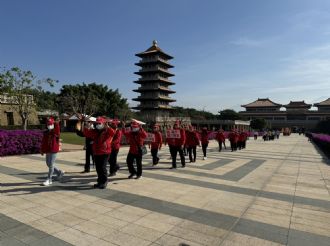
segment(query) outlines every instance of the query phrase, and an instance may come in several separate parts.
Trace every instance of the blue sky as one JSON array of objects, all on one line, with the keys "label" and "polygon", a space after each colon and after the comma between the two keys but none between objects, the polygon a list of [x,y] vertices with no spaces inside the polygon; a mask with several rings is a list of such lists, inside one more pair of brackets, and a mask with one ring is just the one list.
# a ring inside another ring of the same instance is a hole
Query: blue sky
[{"label": "blue sky", "polygon": [[52,91],[58,91],[63,84],[67,84],[96,82],[106,84],[110,87],[116,89],[134,105],[131,99],[138,95],[131,91],[138,86],[132,82],[139,77],[133,73],[139,69],[134,64],[139,59],[133,55],[151,46],[152,40],[156,39],[163,50],[175,57],[172,63],[175,67],[172,71],[176,76],[172,78],[176,85],[171,87],[178,92],[173,97],[178,100],[174,105],[203,109],[213,112],[227,108],[241,110],[240,105],[253,101],[258,98],[268,97],[276,102],[285,104],[292,100],[303,100],[313,103],[330,97],[330,1],[324,0],[171,0],[164,1],[150,0],[94,0],[58,0],[54,1],[36,0],[0,0],[1,13],[0,18],[0,66],[9,68],[15,66],[32,71],[40,78],[50,77],[61,81]]}]

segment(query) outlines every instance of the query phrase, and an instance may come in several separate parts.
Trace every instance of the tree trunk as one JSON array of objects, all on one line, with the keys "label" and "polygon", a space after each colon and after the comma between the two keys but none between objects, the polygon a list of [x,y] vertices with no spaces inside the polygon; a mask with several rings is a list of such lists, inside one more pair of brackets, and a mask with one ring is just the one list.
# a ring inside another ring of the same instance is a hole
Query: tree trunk
[{"label": "tree trunk", "polygon": [[22,122],[22,126],[25,131],[27,130],[27,128],[28,118],[26,117],[23,116],[25,115],[21,115]]}]

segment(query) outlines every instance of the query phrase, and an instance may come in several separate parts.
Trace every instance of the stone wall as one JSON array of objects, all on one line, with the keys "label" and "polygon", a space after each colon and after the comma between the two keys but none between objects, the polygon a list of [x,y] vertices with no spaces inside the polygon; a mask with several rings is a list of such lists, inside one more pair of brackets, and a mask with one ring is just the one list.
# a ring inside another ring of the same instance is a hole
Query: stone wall
[{"label": "stone wall", "polygon": [[[6,104],[0,104],[0,126],[6,126],[8,125],[7,114],[6,112],[13,112],[14,125],[22,125],[22,121],[20,115],[16,112],[18,111],[13,110],[13,106]],[[38,125],[39,123],[39,122],[36,109],[35,111],[34,109],[30,115],[29,114],[29,119],[28,124],[31,125]]]}]

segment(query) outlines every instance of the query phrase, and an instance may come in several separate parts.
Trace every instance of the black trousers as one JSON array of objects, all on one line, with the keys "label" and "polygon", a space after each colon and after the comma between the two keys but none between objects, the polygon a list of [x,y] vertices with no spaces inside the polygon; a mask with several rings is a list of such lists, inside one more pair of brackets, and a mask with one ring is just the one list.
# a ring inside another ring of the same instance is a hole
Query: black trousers
[{"label": "black trousers", "polygon": [[241,145],[242,149],[246,148],[246,140],[244,141],[242,141],[242,147]]},{"label": "black trousers", "polygon": [[90,164],[91,164],[90,160],[92,157],[92,162],[94,165],[94,158],[93,156],[92,145],[88,142],[86,140],[85,160],[84,170],[86,171],[90,171]]},{"label": "black trousers", "polygon": [[101,185],[105,184],[108,180],[107,175],[107,166],[109,155],[107,154],[103,154],[105,155],[95,155],[94,157],[95,161],[96,171],[98,176],[97,181],[97,183]]},{"label": "black trousers", "polygon": [[120,167],[117,163],[117,157],[119,150],[112,150],[112,151],[109,158],[110,170],[110,174],[116,173],[119,169]]},{"label": "black trousers", "polygon": [[186,146],[184,146],[183,149],[184,156],[188,156],[187,155],[188,150]]},{"label": "black trousers", "polygon": [[206,157],[207,150],[208,144],[202,144],[202,146],[203,156]]},{"label": "black trousers", "polygon": [[[142,153],[140,154],[136,154],[128,153],[126,161],[127,163],[128,169],[130,174],[136,174],[137,176],[141,176],[142,174]],[[137,170],[135,169],[134,164],[134,159],[136,162]]]},{"label": "black trousers", "polygon": [[239,141],[237,143],[237,147],[240,151],[242,148],[242,143],[243,142]]},{"label": "black trousers", "polygon": [[153,161],[153,165],[154,165],[158,164],[159,160],[158,153],[158,148],[154,148],[156,149],[151,149],[151,153]]},{"label": "black trousers", "polygon": [[259,135],[254,135],[254,140],[257,140],[258,136]]},{"label": "black trousers", "polygon": [[174,146],[169,146],[170,150],[170,152],[172,159],[172,167],[175,168],[176,168],[176,162],[177,154],[179,151],[179,153],[181,160],[181,164],[184,168],[185,164],[185,158],[182,147]]},{"label": "black trousers", "polygon": [[191,146],[193,147],[188,147],[187,149],[189,156],[190,163],[191,162],[195,162],[196,160],[196,146]]},{"label": "black trousers", "polygon": [[223,144],[226,149],[225,142],[218,141],[220,142],[218,142],[219,148],[219,152],[223,151],[222,150],[222,146]]},{"label": "black trousers", "polygon": [[231,146],[231,150],[234,151],[238,150],[237,149],[237,142],[230,142]]}]

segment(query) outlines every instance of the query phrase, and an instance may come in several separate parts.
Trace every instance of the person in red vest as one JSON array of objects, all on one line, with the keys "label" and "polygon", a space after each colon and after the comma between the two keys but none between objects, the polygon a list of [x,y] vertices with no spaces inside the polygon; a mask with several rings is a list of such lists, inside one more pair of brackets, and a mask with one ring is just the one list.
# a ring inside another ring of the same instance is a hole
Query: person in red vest
[{"label": "person in red vest", "polygon": [[97,175],[98,176],[96,185],[94,183],[94,188],[106,189],[108,183],[107,166],[108,161],[111,150],[111,145],[113,137],[115,133],[114,129],[110,128],[107,123],[105,118],[101,117],[97,117],[95,124],[95,129],[91,129],[89,124],[85,125],[84,130],[83,129],[84,134],[87,138],[91,138],[93,141],[93,145],[92,145],[95,163]]},{"label": "person in red vest", "polygon": [[[131,126],[131,131],[126,131],[124,123],[123,124],[123,128],[122,130],[130,146],[126,161],[130,175],[127,177],[130,179],[136,176],[136,179],[140,179],[142,176],[142,148],[144,144],[144,140],[147,136],[147,134],[140,124],[135,121],[132,121]],[[135,159],[136,162],[137,170],[135,169],[133,164]]]},{"label": "person in red vest", "polygon": [[188,128],[188,131],[186,131],[186,141],[185,145],[187,146],[187,149],[189,156],[190,163],[195,162],[196,162],[196,150],[197,146],[200,146],[200,141],[198,135],[198,133],[192,128],[194,127],[190,125]]},{"label": "person in red vest", "polygon": [[177,165],[176,164],[177,153],[179,152],[179,153],[181,160],[181,164],[184,169],[185,165],[185,157],[183,152],[183,148],[185,144],[186,139],[185,130],[181,128],[180,129],[180,125],[179,121],[176,121],[173,127],[174,130],[179,130],[180,135],[179,138],[167,137],[167,139],[166,139],[169,146],[171,156],[172,160],[172,168],[170,169],[176,169]]},{"label": "person in red vest", "polygon": [[203,127],[200,136],[201,134],[201,140],[203,155],[203,160],[206,160],[207,158],[207,149],[209,141],[209,134],[207,128],[208,127]]},{"label": "person in red vest", "polygon": [[112,140],[110,157],[109,158],[110,169],[109,170],[109,176],[115,176],[117,171],[121,168],[120,167],[117,163],[117,157],[121,146],[122,132],[119,128],[118,130],[118,124],[121,122],[117,119],[115,119],[111,121],[110,126],[115,132],[115,133]]},{"label": "person in red vest", "polygon": [[246,142],[248,137],[248,133],[243,131],[240,133],[241,148],[242,149],[246,148]]},{"label": "person in red vest", "polygon": [[226,150],[225,140],[225,136],[223,130],[224,129],[220,129],[217,133],[215,139],[216,137],[216,139],[218,142],[219,148],[219,152],[221,152],[222,148],[222,146],[223,144]]},{"label": "person in red vest", "polygon": [[232,152],[237,150],[237,145],[239,137],[239,136],[236,130],[234,129],[229,133],[228,138],[230,142],[231,146],[231,148]]},{"label": "person in red vest", "polygon": [[157,124],[153,126],[154,141],[152,141],[149,145],[150,150],[151,148],[151,153],[153,160],[153,165],[157,165],[159,163],[158,150],[161,150],[162,144],[162,135],[160,131],[159,130],[159,124],[158,126]]},{"label": "person in red vest", "polygon": [[46,155],[46,163],[48,167],[48,175],[46,181],[42,183],[44,186],[48,186],[52,184],[52,178],[54,172],[57,176],[58,180],[61,180],[65,172],[59,169],[55,166],[55,162],[58,151],[59,153],[60,145],[60,141],[59,143],[60,135],[60,129],[59,122],[56,122],[52,117],[47,120],[46,125],[47,123],[47,129],[43,134],[43,136],[41,146],[41,155],[47,154]]}]

